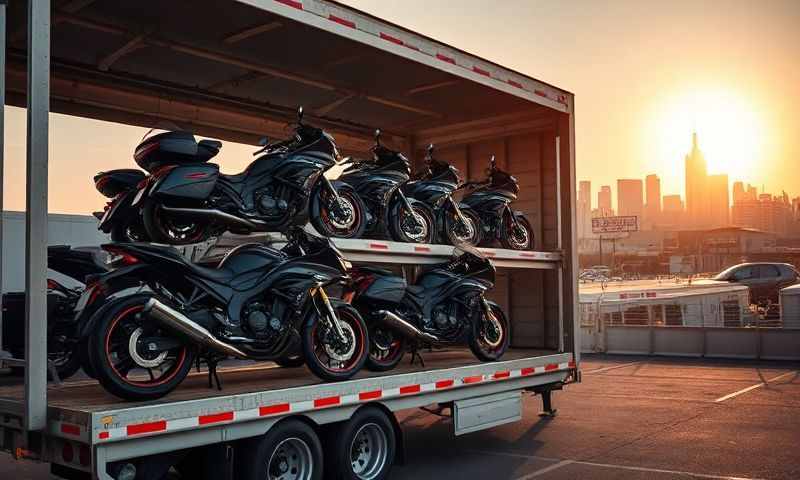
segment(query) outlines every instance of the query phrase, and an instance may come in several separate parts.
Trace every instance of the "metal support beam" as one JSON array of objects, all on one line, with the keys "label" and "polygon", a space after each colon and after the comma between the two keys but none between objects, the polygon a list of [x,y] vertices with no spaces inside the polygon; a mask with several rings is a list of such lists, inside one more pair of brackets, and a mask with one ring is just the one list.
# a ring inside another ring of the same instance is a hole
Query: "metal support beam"
[{"label": "metal support beam", "polygon": [[315,114],[321,116],[326,115],[334,110],[343,104],[347,101],[355,97],[355,94],[349,94],[342,97],[316,109],[315,110]]},{"label": "metal support beam", "polygon": [[421,85],[411,89],[406,92],[407,95],[413,95],[434,90],[441,88],[452,86],[459,84],[461,81],[457,79],[451,79],[453,80],[448,80],[429,84]]},{"label": "metal support beam", "polygon": [[239,75],[208,85],[205,89],[209,91],[219,91],[224,90],[229,87],[237,87],[245,83],[265,77],[265,74],[258,72],[248,72],[243,74]]},{"label": "metal support beam", "polygon": [[273,21],[268,23],[250,27],[228,35],[224,38],[223,42],[227,44],[233,44],[254,36],[282,27],[282,23],[277,21]]},{"label": "metal support beam", "polygon": [[3,352],[3,313],[2,297],[3,283],[3,260],[2,256],[3,246],[3,220],[4,204],[3,200],[4,192],[4,129],[5,97],[6,47],[7,25],[7,0],[0,0],[0,352]]},{"label": "metal support beam", "polygon": [[98,69],[102,71],[107,71],[110,67],[114,63],[125,55],[146,46],[143,42],[147,34],[143,33],[131,39],[118,49],[105,57],[98,62]]},{"label": "metal support beam", "polygon": [[47,217],[49,110],[50,28],[50,0],[28,0],[28,60],[27,115],[26,232],[26,269],[25,404],[26,409],[25,426],[28,431],[38,431],[45,428],[47,407],[47,363],[46,318],[47,302],[46,287],[47,265]]}]

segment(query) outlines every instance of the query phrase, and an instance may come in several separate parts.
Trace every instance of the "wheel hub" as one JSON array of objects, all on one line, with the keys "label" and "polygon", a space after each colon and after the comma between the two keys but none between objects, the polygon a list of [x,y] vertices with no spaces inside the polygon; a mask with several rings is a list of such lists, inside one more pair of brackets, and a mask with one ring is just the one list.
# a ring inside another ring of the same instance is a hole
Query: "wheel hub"
[{"label": "wheel hub", "polygon": [[427,238],[428,232],[428,225],[422,215],[414,211],[411,215],[405,214],[403,222],[403,231],[408,237],[414,240],[418,240]]},{"label": "wheel hub", "polygon": [[278,444],[270,457],[267,467],[267,480],[307,480],[313,478],[314,464],[310,448],[305,441],[299,438],[293,437],[284,440]]},{"label": "wheel hub", "polygon": [[371,480],[378,477],[383,470],[388,458],[388,440],[384,431],[377,424],[369,423],[362,426],[356,434],[351,445],[350,454],[353,473],[361,480]]},{"label": "wheel hub", "polygon": [[343,196],[340,196],[338,201],[331,210],[329,218],[332,225],[338,229],[347,229],[353,226],[356,220],[354,212],[354,207],[351,201],[347,198]]},{"label": "wheel hub", "polygon": [[157,367],[164,361],[168,353],[167,351],[162,351],[155,355],[154,357],[152,353],[143,354],[145,355],[140,354],[140,348],[144,347],[143,343],[139,340],[144,330],[139,326],[131,335],[129,339],[129,353],[134,362],[139,366],[143,368],[149,369]]},{"label": "wheel hub", "polygon": [[331,332],[331,336],[335,337],[334,341],[325,343],[324,346],[326,353],[331,359],[341,362],[343,362],[351,359],[355,351],[355,333],[349,323],[341,322],[340,325],[347,340],[346,342],[339,339],[335,332]]}]

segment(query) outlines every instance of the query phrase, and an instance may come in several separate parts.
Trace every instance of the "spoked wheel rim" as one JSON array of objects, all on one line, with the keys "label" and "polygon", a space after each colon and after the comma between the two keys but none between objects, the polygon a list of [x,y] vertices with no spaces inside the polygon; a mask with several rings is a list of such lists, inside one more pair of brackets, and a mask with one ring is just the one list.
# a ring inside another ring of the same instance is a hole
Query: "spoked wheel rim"
[{"label": "spoked wheel rim", "polygon": [[491,307],[489,311],[491,316],[487,318],[486,312],[481,312],[481,323],[479,329],[479,341],[487,352],[498,352],[503,346],[507,334],[505,326],[501,318],[496,315],[495,311],[495,307]]},{"label": "spoked wheel rim", "polygon": [[134,305],[120,312],[112,321],[106,334],[105,343],[105,351],[106,359],[113,373],[123,382],[138,387],[154,387],[167,383],[180,371],[187,359],[187,346],[182,346],[165,351],[155,352],[149,351],[143,340],[143,336],[154,332],[148,332],[142,321],[141,315],[144,305]]},{"label": "spoked wheel rim", "polygon": [[416,243],[428,243],[433,226],[432,221],[424,210],[412,206],[412,210],[410,213],[407,208],[401,209],[400,228],[402,234],[409,242]]},{"label": "spoked wheel rim", "polygon": [[278,444],[271,454],[267,464],[267,475],[265,480],[307,480],[312,478],[315,466],[310,446],[302,439],[296,437],[292,437],[284,440]]},{"label": "spoked wheel rim", "polygon": [[353,473],[361,480],[371,480],[377,478],[384,469],[389,456],[388,447],[389,442],[385,432],[381,427],[374,423],[367,423],[357,431],[350,448],[350,456]]},{"label": "spoked wheel rim", "polygon": [[331,234],[343,236],[349,236],[358,231],[361,223],[362,214],[359,203],[355,197],[355,193],[348,191],[339,192],[339,200],[337,205],[333,205],[336,199],[331,197],[323,199],[323,207],[320,213],[321,220]]},{"label": "spoked wheel rim", "polygon": [[404,353],[402,350],[402,342],[389,330],[379,328],[372,331],[370,337],[371,341],[370,350],[370,356],[373,361],[382,364],[388,364]]},{"label": "spoked wheel rim", "polygon": [[339,340],[337,333],[330,328],[322,325],[318,322],[314,325],[312,333],[314,342],[313,353],[321,366],[332,372],[346,372],[357,366],[364,352],[365,335],[360,322],[346,311],[338,313],[341,326],[347,341]]},{"label": "spoked wheel rim", "polygon": [[463,215],[466,222],[461,222],[460,218],[455,214],[451,215],[451,224],[448,232],[454,244],[463,243],[467,243],[473,245],[477,245],[478,233],[478,226],[476,220],[470,215],[462,212]]},{"label": "spoked wheel rim", "polygon": [[194,222],[181,221],[169,214],[165,214],[161,208],[157,208],[155,218],[158,228],[164,237],[166,237],[170,242],[181,243],[193,243],[199,241],[204,236],[205,227],[202,223]]}]

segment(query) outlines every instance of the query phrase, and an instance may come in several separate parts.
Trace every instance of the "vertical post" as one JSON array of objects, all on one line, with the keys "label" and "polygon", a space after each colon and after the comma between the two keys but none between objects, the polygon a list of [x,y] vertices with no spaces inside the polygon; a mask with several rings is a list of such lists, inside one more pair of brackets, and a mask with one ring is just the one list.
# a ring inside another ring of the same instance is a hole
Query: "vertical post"
[{"label": "vertical post", "polygon": [[[556,159],[556,207],[557,229],[557,236],[556,249],[562,252],[563,257],[566,253],[563,249],[563,239],[564,219],[562,213],[562,186],[561,163],[561,137],[557,135],[555,139]],[[558,319],[558,326],[557,330],[558,338],[557,344],[559,353],[564,352],[564,321],[565,317],[564,312],[565,303],[564,294],[564,264],[567,259],[562,257],[562,265],[557,269]],[[574,204],[570,207],[574,210]]]},{"label": "vertical post", "polygon": [[558,116],[557,126],[560,139],[559,163],[561,180],[560,185],[561,189],[560,193],[562,212],[562,222],[560,226],[563,255],[564,260],[561,271],[562,279],[559,283],[562,289],[562,302],[564,321],[572,323],[562,326],[563,332],[561,343],[569,341],[576,362],[580,362],[580,319],[578,315],[579,305],[577,282],[578,261],[577,242],[576,187],[575,154],[575,111],[574,96],[569,96],[569,112]]},{"label": "vertical post", "polygon": [[[3,352],[3,341],[2,328],[3,324],[2,303],[3,279],[3,220],[4,204],[3,200],[4,190],[4,135],[5,79],[6,38],[7,34],[7,0],[0,0],[0,352]],[[0,362],[0,367],[2,367],[2,362]]]},{"label": "vertical post", "polygon": [[42,430],[46,427],[47,392],[46,289],[47,261],[47,216],[49,111],[50,83],[49,79],[50,61],[50,0],[28,0],[27,114],[27,150],[26,207],[26,274],[25,399],[26,405],[25,426],[28,431]]}]

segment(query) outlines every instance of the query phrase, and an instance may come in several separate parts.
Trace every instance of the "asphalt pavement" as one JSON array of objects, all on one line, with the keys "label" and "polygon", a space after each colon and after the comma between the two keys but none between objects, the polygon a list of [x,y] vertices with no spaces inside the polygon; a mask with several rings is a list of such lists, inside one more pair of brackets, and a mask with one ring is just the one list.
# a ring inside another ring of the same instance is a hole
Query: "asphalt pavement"
[{"label": "asphalt pavement", "polygon": [[[434,416],[424,411],[405,411],[399,416],[404,428],[408,462],[394,469],[392,480],[447,479],[470,480],[511,479],[515,480],[610,479],[628,480],[707,479],[800,479],[800,364],[793,363],[607,356],[587,356],[582,363],[583,381],[554,394],[554,406],[559,410],[555,417],[539,417],[540,398],[527,396],[524,401],[524,421],[454,438],[450,418]],[[0,476],[17,480],[41,480],[49,478],[47,466],[15,461],[4,455],[0,457]]]}]

